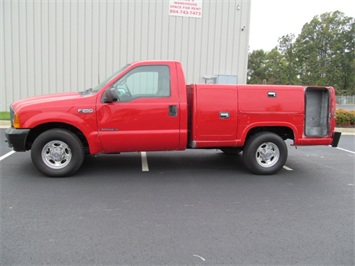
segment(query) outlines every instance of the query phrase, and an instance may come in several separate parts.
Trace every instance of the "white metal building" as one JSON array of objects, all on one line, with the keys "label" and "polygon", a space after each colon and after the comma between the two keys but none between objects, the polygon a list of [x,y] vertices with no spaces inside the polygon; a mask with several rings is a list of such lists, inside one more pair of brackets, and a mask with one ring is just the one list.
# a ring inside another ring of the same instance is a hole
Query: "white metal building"
[{"label": "white metal building", "polygon": [[0,0],[0,111],[7,111],[10,104],[16,100],[31,96],[58,92],[77,91],[92,87],[126,63],[139,60],[162,59],[178,60],[182,62],[188,83],[205,83],[207,78],[216,77],[213,81],[222,80],[232,74],[232,82],[246,83],[250,13],[250,0],[78,0]]}]

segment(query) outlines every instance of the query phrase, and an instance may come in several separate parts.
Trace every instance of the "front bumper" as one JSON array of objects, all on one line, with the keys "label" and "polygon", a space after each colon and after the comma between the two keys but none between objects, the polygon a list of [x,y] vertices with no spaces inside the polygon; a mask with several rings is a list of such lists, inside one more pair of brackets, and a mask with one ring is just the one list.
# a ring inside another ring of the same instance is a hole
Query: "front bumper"
[{"label": "front bumper", "polygon": [[26,151],[26,140],[28,135],[30,131],[30,129],[24,129],[8,128],[5,132],[5,134],[9,147],[12,147],[14,151]]}]

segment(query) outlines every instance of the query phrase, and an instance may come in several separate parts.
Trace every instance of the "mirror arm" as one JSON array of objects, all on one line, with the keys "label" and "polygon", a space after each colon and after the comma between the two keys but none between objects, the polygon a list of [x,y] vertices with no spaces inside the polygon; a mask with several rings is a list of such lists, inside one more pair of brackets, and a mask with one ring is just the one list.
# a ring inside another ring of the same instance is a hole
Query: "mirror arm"
[{"label": "mirror arm", "polygon": [[110,88],[106,90],[102,99],[102,102],[105,103],[110,103],[115,102],[119,100],[117,96],[115,95],[114,94],[112,90],[114,90],[114,88]]}]

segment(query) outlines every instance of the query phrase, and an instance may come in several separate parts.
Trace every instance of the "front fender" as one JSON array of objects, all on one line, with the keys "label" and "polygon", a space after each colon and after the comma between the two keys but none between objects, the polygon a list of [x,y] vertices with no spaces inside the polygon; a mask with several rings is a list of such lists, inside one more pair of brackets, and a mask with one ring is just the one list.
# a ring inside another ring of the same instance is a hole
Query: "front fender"
[{"label": "front fender", "polygon": [[63,124],[68,125],[77,129],[84,135],[89,145],[90,153],[95,154],[103,151],[103,149],[98,135],[96,119],[96,113],[86,114],[77,114],[61,112],[47,112],[45,113],[41,112],[29,117],[20,123],[22,128],[27,128],[31,129],[39,127],[48,124]]}]

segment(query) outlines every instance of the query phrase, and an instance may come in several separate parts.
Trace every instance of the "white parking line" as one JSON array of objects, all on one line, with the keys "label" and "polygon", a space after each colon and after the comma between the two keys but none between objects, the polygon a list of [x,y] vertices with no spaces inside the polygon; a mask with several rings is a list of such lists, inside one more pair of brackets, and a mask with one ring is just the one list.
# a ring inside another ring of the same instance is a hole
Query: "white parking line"
[{"label": "white parking line", "polygon": [[353,154],[355,154],[355,152],[348,150],[338,147],[337,148],[337,149]]},{"label": "white parking line", "polygon": [[1,161],[15,153],[15,151],[11,151],[6,154],[0,157],[0,161]]},{"label": "white parking line", "polygon": [[293,169],[285,165],[284,164],[283,168],[288,171],[293,171]]},{"label": "white parking line", "polygon": [[202,260],[202,261],[206,261],[206,259],[198,255],[193,255],[193,256],[198,258]]},{"label": "white parking line", "polygon": [[149,171],[149,168],[147,158],[147,153],[145,152],[141,152],[142,167],[142,171],[145,172]]}]

